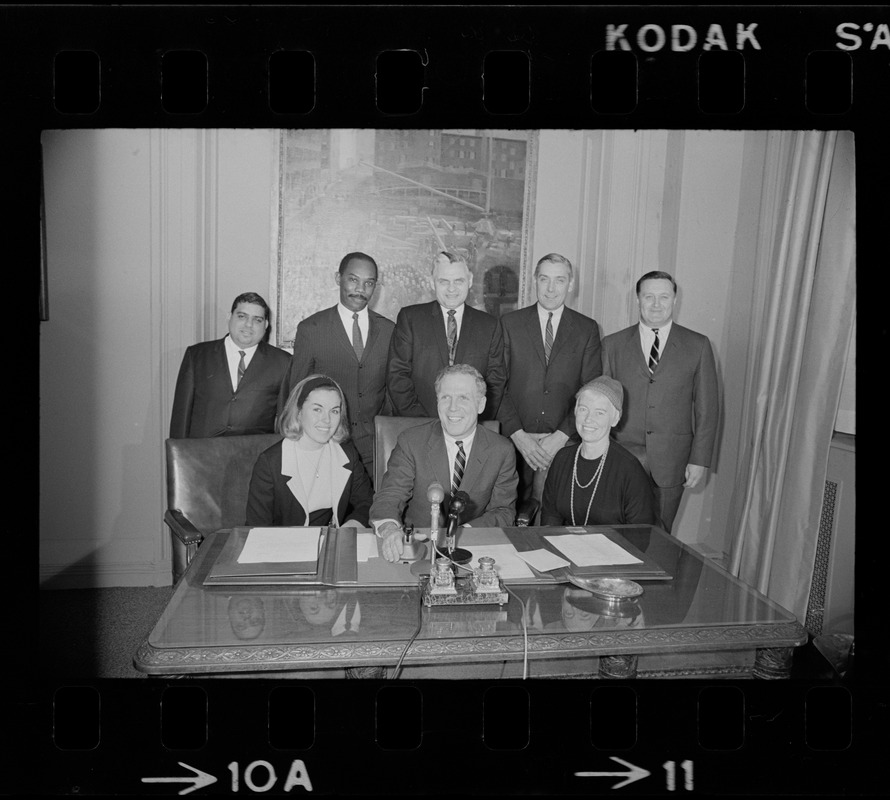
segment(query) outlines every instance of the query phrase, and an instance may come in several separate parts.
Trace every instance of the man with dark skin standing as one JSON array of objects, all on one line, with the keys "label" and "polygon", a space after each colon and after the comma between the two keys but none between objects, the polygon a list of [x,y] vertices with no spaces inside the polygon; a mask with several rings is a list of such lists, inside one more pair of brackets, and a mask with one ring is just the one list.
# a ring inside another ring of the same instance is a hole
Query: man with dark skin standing
[{"label": "man with dark skin standing", "polygon": [[603,338],[603,373],[618,380],[625,389],[625,412],[615,429],[616,439],[636,456],[650,472],[665,529],[670,533],[685,489],[695,487],[704,481],[714,453],[719,415],[719,402],[715,360],[708,337],[672,322],[678,286],[667,272],[653,271],[642,276],[635,286],[640,314],[639,323]]},{"label": "man with dark skin standing", "polygon": [[270,323],[268,305],[260,295],[250,292],[238,296],[233,303],[228,322],[228,334],[222,339],[192,345],[186,350],[176,383],[170,428],[170,438],[198,438],[219,436],[274,433],[278,394],[289,363],[289,356],[286,352],[263,341]]},{"label": "man with dark skin standing", "polygon": [[298,326],[294,342],[294,353],[287,376],[281,387],[279,410],[283,407],[291,388],[308,375],[321,374],[332,378],[340,385],[346,399],[351,438],[361,457],[369,477],[373,482],[374,417],[391,413],[386,393],[386,367],[393,322],[368,308],[377,286],[378,274],[377,264],[370,255],[354,251],[344,256],[334,277],[339,289],[339,301],[336,306],[319,312],[303,320]]}]

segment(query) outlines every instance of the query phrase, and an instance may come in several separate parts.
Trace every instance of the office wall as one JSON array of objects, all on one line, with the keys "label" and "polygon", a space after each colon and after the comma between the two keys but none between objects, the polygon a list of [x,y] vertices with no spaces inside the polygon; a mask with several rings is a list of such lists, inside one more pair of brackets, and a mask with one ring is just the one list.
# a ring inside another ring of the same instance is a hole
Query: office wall
[{"label": "office wall", "polygon": [[[741,417],[739,382],[745,379],[753,281],[753,266],[764,161],[765,135],[757,132],[707,131],[541,131],[532,249],[534,261],[551,250],[566,254],[577,266],[578,277],[570,306],[597,319],[605,336],[638,321],[634,285],[639,276],[655,268],[673,273],[680,286],[675,321],[709,336],[715,352],[724,411],[717,457],[706,484],[686,493],[673,529],[676,536],[718,559],[729,549],[726,527],[727,502],[735,481],[734,468]],[[534,298],[529,284],[526,299]]]},{"label": "office wall", "polygon": [[274,136],[270,131],[71,130],[43,133],[45,172],[50,319],[40,326],[40,578],[48,586],[162,585],[170,582],[170,538],[161,520],[165,502],[163,451],[175,378],[185,345],[224,334],[230,300],[243,290],[268,292],[270,279],[271,179]]}]

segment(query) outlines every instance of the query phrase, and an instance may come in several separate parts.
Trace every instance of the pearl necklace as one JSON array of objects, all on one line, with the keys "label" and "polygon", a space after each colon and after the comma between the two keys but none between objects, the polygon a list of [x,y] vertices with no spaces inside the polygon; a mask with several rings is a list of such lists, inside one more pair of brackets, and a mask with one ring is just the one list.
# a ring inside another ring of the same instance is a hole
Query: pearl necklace
[{"label": "pearl necklace", "polygon": [[596,494],[608,452],[608,444],[601,457],[600,462],[595,473],[586,484],[582,484],[578,479],[578,462],[582,445],[578,446],[574,459],[572,480],[570,496],[570,503],[572,526],[577,526],[575,518],[574,502],[575,484],[581,489],[586,489],[593,483],[594,485],[586,511],[583,526],[587,525],[589,514],[595,494]]}]

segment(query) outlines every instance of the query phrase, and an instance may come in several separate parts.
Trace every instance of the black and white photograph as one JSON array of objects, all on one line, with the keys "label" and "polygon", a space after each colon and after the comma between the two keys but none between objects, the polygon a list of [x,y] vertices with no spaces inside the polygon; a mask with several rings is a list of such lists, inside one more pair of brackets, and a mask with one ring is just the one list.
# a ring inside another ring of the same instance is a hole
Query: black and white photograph
[{"label": "black and white photograph", "polygon": [[844,675],[853,639],[856,415],[856,140],[849,130],[342,128],[136,128],[47,129],[41,133],[45,243],[41,265],[39,585],[42,662],[48,678],[269,677],[292,679],[795,678]]}]

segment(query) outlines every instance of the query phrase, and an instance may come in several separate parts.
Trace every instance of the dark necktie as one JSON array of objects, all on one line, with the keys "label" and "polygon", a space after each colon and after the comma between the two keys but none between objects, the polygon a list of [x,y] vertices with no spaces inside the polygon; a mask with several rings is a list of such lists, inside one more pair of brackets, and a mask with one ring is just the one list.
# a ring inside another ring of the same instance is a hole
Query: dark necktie
[{"label": "dark necktie", "polygon": [[458,450],[455,460],[452,487],[452,495],[459,490],[463,475],[466,462],[466,458],[462,440],[456,442]]},{"label": "dark necktie", "polygon": [[237,369],[237,382],[239,386],[241,381],[243,378],[246,370],[245,359],[246,352],[239,349],[240,359]]},{"label": "dark necktie", "polygon": [[652,328],[655,337],[649,355],[648,366],[650,373],[653,373],[658,363],[659,357],[659,328]]},{"label": "dark necktie", "polygon": [[364,346],[358,320],[358,314],[357,312],[353,314],[352,342],[354,350],[359,361],[361,360],[363,353]]},{"label": "dark necktie", "polygon": [[554,338],[552,323],[553,312],[549,312],[546,327],[544,344],[545,356],[545,360],[548,365],[552,349]]},{"label": "dark necktie", "polygon": [[454,364],[457,339],[457,329],[455,317],[455,309],[448,310],[447,334],[449,366]]}]

